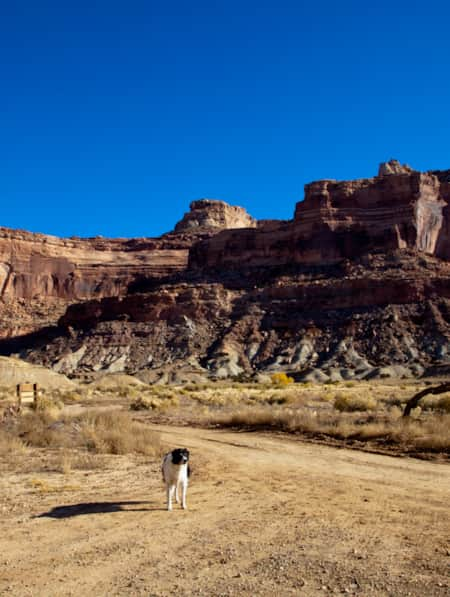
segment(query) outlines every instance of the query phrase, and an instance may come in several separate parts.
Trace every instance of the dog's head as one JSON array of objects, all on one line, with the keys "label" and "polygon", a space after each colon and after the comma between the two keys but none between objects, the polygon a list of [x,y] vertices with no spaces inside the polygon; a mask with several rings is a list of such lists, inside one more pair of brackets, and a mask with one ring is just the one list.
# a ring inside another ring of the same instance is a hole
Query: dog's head
[{"label": "dog's head", "polygon": [[174,464],[179,465],[186,464],[189,460],[189,452],[187,449],[183,448],[179,448],[172,451],[172,461]]}]

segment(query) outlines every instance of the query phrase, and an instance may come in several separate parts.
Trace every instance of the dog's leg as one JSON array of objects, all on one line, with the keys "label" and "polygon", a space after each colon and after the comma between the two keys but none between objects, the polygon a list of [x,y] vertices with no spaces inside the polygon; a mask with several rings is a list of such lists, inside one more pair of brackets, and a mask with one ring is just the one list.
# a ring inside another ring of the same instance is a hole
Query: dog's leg
[{"label": "dog's leg", "polygon": [[172,499],[175,487],[173,486],[175,485],[167,485],[167,510],[170,511],[172,510]]},{"label": "dog's leg", "polygon": [[178,505],[179,502],[179,482],[177,482],[175,488],[175,500]]},{"label": "dog's leg", "polygon": [[187,481],[183,481],[185,482],[182,482],[182,508],[185,509],[187,508],[186,501],[187,485]]}]

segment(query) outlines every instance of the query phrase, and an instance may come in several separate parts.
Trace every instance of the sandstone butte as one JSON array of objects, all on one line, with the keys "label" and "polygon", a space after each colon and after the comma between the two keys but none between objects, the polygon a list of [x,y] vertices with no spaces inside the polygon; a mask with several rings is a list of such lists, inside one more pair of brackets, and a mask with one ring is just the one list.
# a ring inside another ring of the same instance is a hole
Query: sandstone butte
[{"label": "sandstone butte", "polygon": [[416,376],[445,371],[450,362],[450,170],[418,172],[393,160],[381,165],[376,177],[350,181],[322,180],[306,185],[304,200],[296,204],[293,220],[255,221],[244,209],[211,199],[195,201],[173,231],[156,238],[122,239],[64,238],[0,228],[0,354],[15,355],[72,377],[92,378],[108,372],[126,372],[151,382],[180,382],[200,378],[255,377],[281,370],[304,380],[330,380]]}]

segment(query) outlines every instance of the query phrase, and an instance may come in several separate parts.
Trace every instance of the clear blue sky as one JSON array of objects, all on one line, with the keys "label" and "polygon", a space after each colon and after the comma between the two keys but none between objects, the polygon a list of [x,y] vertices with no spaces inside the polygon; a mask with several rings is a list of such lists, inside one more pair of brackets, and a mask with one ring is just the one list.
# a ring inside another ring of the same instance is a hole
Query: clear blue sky
[{"label": "clear blue sky", "polygon": [[375,175],[379,162],[394,157],[420,170],[450,168],[450,9],[447,1],[403,1],[201,0],[72,0],[0,0],[0,225],[66,236],[155,236],[174,227],[193,199],[212,197],[245,207],[256,218],[291,218],[297,201],[303,197],[303,184],[322,178],[348,179]]}]

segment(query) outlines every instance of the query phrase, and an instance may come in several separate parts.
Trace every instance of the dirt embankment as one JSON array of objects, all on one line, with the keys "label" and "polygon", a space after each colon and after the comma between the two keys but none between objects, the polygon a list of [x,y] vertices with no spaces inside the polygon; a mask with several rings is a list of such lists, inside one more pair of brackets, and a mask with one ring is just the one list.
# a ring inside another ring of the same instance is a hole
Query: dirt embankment
[{"label": "dirt embankment", "polygon": [[181,595],[293,595],[312,596],[328,594],[440,596],[449,595],[450,520],[448,514],[450,471],[448,465],[389,457],[303,443],[298,440],[254,433],[239,433],[187,428],[158,427],[167,446],[186,446],[191,450],[193,475],[188,495],[188,511],[165,512],[158,460],[149,463],[138,457],[109,457],[106,467],[95,470],[73,470],[65,475],[45,469],[46,452],[42,451],[43,472],[3,473],[0,500],[0,595],[32,596],[55,595]]}]

